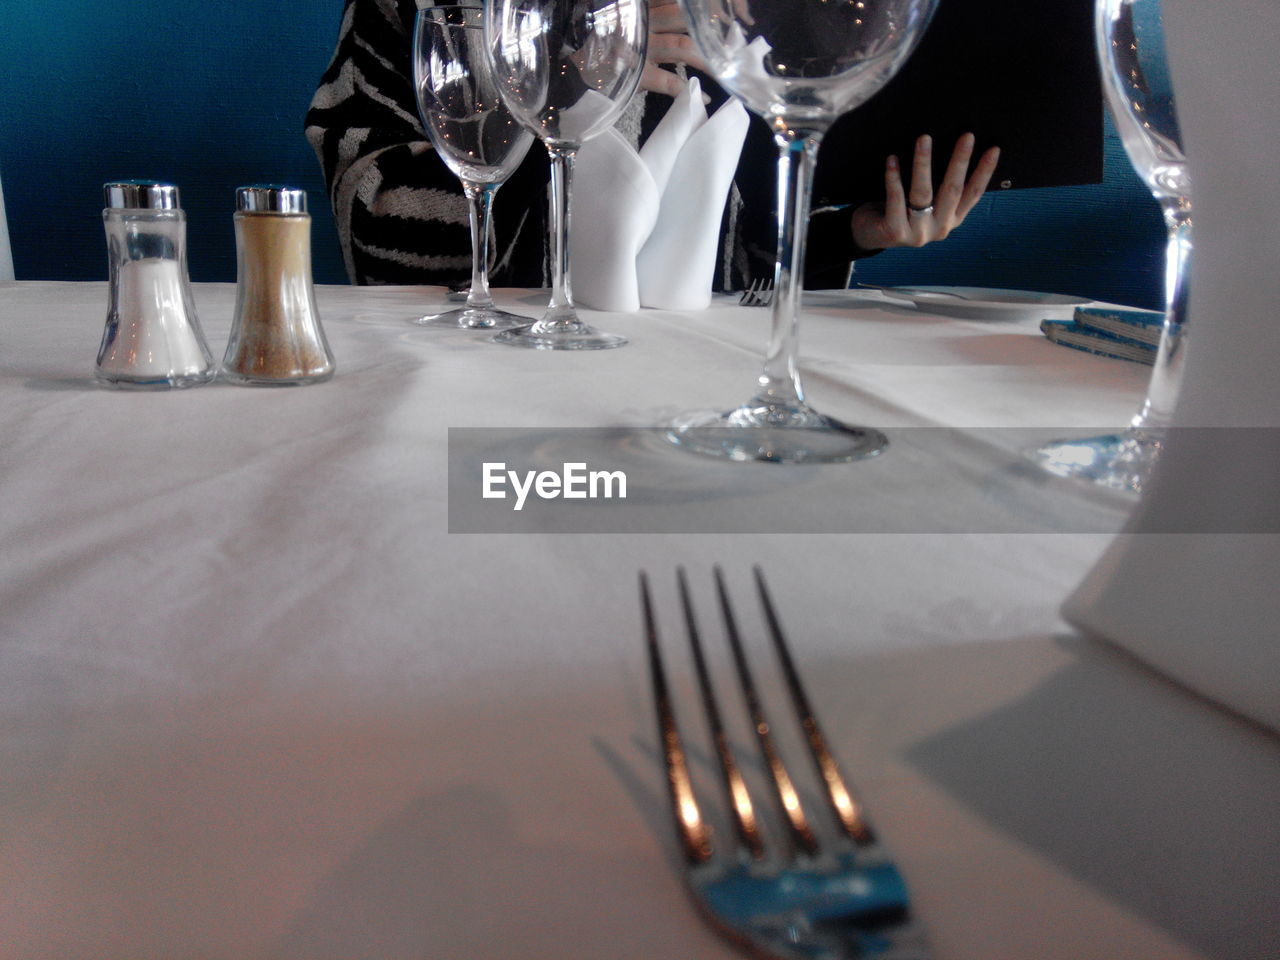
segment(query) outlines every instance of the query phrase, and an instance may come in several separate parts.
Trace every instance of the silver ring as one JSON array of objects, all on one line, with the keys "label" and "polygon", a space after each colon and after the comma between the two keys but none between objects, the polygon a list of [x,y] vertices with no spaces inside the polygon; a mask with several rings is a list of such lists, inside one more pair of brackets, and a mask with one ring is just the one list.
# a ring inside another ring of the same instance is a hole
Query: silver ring
[{"label": "silver ring", "polygon": [[932,203],[923,206],[919,206],[909,203],[908,204],[908,209],[910,214],[920,214],[920,215],[932,213],[934,208]]}]

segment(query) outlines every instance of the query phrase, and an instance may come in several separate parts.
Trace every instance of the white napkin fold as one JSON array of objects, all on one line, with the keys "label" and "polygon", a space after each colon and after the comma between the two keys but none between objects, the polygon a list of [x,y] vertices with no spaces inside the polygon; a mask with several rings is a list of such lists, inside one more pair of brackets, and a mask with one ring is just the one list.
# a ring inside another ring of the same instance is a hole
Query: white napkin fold
[{"label": "white napkin fold", "polygon": [[574,172],[573,238],[570,254],[574,298],[581,306],[624,312],[646,307],[693,310],[709,306],[723,209],[749,123],[748,114],[736,100],[730,100],[709,118],[703,105],[700,85],[695,77],[688,82],[638,154],[614,128],[582,145],[578,152]]},{"label": "white napkin fold", "polygon": [[[1266,89],[1274,80],[1274,51],[1269,39],[1280,33],[1280,5],[1237,0],[1208,7],[1194,0],[1168,0],[1163,9],[1180,121],[1193,176],[1195,219],[1187,360],[1173,431],[1134,518],[1063,607],[1063,617],[1086,633],[1108,639],[1192,689],[1280,733],[1280,403],[1280,324],[1275,323],[1274,304],[1280,300],[1280,276],[1262,252],[1280,248],[1280,195],[1274,190],[1275,144],[1280,137],[1280,100],[1237,93]],[[1212,51],[1232,51],[1226,59]]]}]

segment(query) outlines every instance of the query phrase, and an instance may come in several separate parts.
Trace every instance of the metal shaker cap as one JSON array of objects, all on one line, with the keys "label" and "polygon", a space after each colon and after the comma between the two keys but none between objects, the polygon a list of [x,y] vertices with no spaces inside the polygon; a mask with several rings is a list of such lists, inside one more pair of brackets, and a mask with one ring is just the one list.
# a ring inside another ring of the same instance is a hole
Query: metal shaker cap
[{"label": "metal shaker cap", "polygon": [[237,188],[236,193],[236,207],[237,211],[298,214],[307,212],[307,193],[302,189],[276,184],[256,184]]},{"label": "metal shaker cap", "polygon": [[176,185],[150,180],[139,179],[115,181],[104,184],[105,205],[109,208],[171,210],[180,208],[178,189]]}]

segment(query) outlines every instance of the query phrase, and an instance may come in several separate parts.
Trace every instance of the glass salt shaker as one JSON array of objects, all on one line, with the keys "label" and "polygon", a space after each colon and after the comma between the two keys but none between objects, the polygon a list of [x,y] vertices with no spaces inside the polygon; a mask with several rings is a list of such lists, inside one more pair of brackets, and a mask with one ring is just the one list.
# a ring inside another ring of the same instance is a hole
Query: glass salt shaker
[{"label": "glass salt shaker", "polygon": [[237,248],[238,290],[231,335],[223,361],[223,378],[242,385],[290,385],[316,383],[332,377],[335,363],[317,314],[312,279],[310,241],[310,222],[305,191],[285,186],[265,184],[237,188],[234,221]]},{"label": "glass salt shaker", "polygon": [[95,371],[96,380],[108,385],[127,388],[180,388],[206,383],[214,377],[217,369],[197,318],[188,277],[186,253],[186,220],[175,185],[146,180],[125,180],[104,184],[105,204],[103,215],[109,262],[109,307]]}]

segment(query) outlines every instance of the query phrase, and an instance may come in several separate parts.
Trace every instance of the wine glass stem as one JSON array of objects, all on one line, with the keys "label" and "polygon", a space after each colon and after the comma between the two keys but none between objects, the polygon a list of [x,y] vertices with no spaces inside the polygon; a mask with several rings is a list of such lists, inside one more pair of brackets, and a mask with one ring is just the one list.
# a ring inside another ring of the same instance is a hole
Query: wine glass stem
[{"label": "wine glass stem", "polygon": [[543,323],[570,322],[576,320],[571,287],[570,266],[571,194],[573,167],[578,146],[548,143],[547,148],[551,159],[552,267],[552,294]]},{"label": "wine glass stem", "polygon": [[472,273],[470,290],[466,301],[468,306],[475,308],[488,308],[494,305],[489,287],[488,272],[488,252],[491,223],[492,202],[499,185],[486,183],[473,183],[464,181],[464,192],[469,202],[470,225],[472,242]]},{"label": "wine glass stem", "polygon": [[1190,202],[1184,198],[1170,198],[1161,200],[1168,233],[1166,252],[1165,285],[1166,315],[1149,386],[1142,408],[1131,422],[1131,429],[1159,429],[1169,426],[1181,381],[1185,357],[1189,270],[1189,259],[1192,248],[1192,219]]},{"label": "wine glass stem", "polygon": [[810,207],[811,184],[819,145],[819,134],[811,131],[789,131],[775,135],[780,150],[777,169],[778,221],[778,239],[771,339],[753,403],[765,405],[796,407],[805,404],[797,366],[798,326],[804,271],[805,244]]}]

